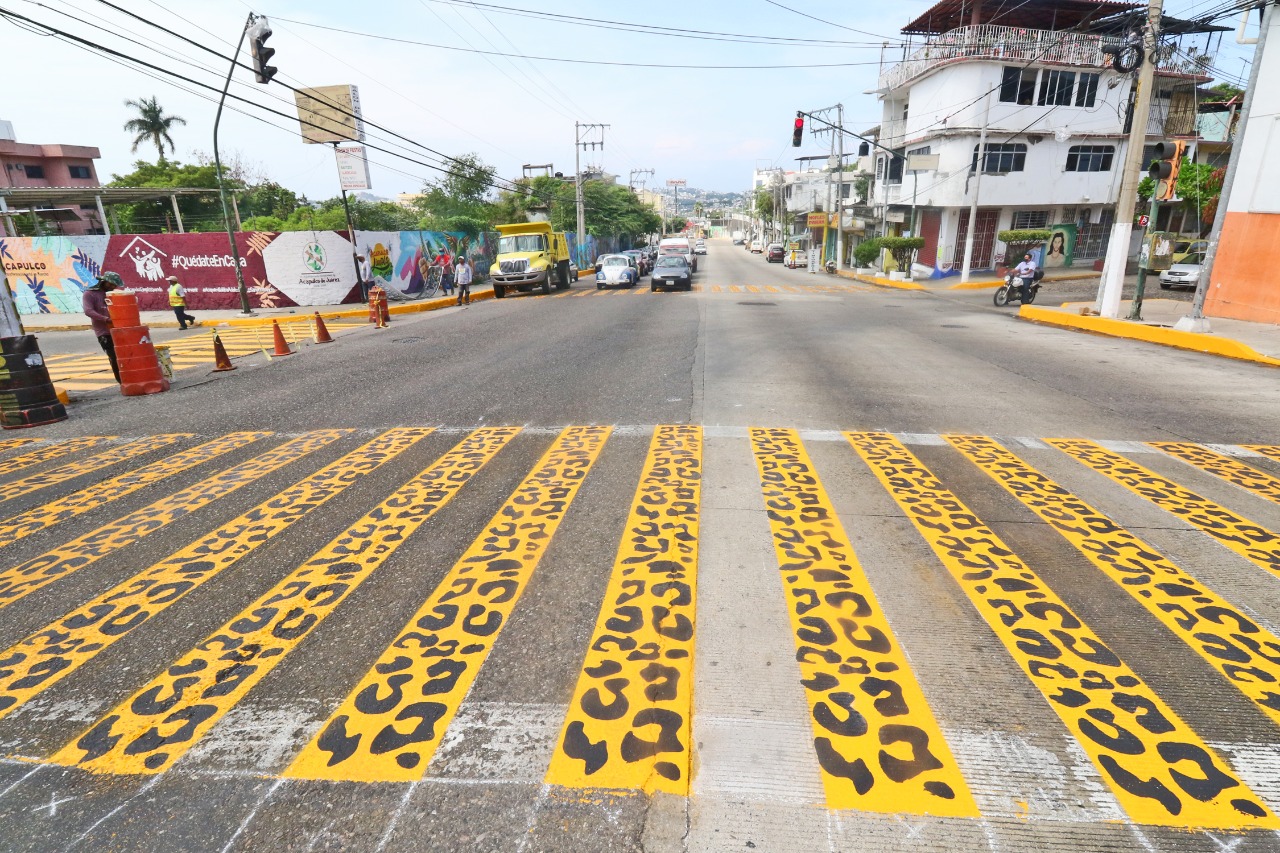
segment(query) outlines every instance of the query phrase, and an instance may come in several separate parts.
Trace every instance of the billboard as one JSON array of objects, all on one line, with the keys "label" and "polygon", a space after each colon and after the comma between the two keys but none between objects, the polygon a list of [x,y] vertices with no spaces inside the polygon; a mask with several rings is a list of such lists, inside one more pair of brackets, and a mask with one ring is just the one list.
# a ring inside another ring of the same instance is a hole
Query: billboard
[{"label": "billboard", "polygon": [[307,143],[331,143],[351,141],[364,141],[365,133],[357,87],[353,85],[338,85],[301,89],[295,92],[295,97],[303,140]]}]

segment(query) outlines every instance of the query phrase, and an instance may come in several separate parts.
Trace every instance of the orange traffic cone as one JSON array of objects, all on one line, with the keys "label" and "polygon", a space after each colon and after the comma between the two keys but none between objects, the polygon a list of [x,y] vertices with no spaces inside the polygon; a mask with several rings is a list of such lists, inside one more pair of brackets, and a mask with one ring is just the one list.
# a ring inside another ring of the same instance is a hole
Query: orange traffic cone
[{"label": "orange traffic cone", "polygon": [[320,344],[325,343],[334,342],[319,312],[315,312],[314,316],[315,330],[315,343]]},{"label": "orange traffic cone", "polygon": [[215,367],[212,372],[223,372],[238,369],[231,362],[223,344],[215,331],[213,334],[213,345],[215,360]]},{"label": "orange traffic cone", "polygon": [[294,350],[290,346],[286,340],[282,331],[277,321],[273,320],[273,328],[274,348],[273,357],[279,357],[294,354]]}]

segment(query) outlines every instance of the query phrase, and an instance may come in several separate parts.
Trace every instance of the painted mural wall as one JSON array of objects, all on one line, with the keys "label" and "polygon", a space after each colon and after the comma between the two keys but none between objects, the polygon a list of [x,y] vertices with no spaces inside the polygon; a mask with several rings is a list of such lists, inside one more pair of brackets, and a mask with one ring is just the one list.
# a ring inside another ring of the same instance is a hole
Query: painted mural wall
[{"label": "painted mural wall", "polygon": [[[102,271],[118,272],[128,288],[137,292],[142,310],[167,310],[167,277],[175,274],[187,289],[187,304],[194,310],[240,308],[234,262],[226,235],[219,233],[0,238],[0,259],[20,314],[79,313],[82,293]],[[241,269],[252,308],[343,304],[357,302],[360,296],[353,256],[358,251],[370,259],[372,275],[396,301],[423,298],[432,264],[451,263],[460,254],[473,262],[478,278],[483,279],[496,256],[497,233],[484,233],[475,239],[456,232],[357,232],[354,244],[345,231],[247,232],[236,234]],[[569,236],[579,267],[589,269],[598,251],[609,251],[592,237],[581,247]]]}]

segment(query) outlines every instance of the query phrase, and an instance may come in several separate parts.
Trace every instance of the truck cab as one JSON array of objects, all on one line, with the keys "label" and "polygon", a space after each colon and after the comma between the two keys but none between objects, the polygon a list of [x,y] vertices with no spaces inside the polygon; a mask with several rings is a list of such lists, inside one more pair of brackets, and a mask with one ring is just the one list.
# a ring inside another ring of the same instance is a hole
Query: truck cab
[{"label": "truck cab", "polygon": [[570,263],[567,239],[564,232],[554,232],[548,222],[535,222],[495,226],[500,234],[496,261],[490,271],[495,298],[504,298],[510,288],[529,293],[536,285],[545,294],[549,294],[553,285],[557,290],[570,287],[569,271]]}]

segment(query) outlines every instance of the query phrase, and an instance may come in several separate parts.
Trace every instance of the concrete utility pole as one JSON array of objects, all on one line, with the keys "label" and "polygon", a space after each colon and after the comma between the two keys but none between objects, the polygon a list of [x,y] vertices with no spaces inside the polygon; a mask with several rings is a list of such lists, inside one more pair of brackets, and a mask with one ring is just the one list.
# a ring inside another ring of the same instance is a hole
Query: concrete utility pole
[{"label": "concrete utility pole", "polygon": [[[632,169],[630,172],[628,186],[634,193],[635,189],[636,175],[645,175],[652,176],[655,174],[655,170],[651,168],[646,169]],[[648,181],[641,181],[641,187],[644,188]]]},{"label": "concrete utility pole", "polygon": [[1145,54],[1139,75],[1128,144],[1123,165],[1122,179],[1116,206],[1115,217],[1095,308],[1103,317],[1118,318],[1127,263],[1143,155],[1147,135],[1155,72],[1157,39],[1163,11],[1163,0],[1149,0],[1147,23],[1142,39]]},{"label": "concrete utility pole", "polygon": [[[575,122],[575,185],[577,238],[580,245],[585,242],[586,236],[584,202],[580,156],[581,151],[589,146],[594,150],[597,146],[602,150],[604,143],[604,132],[610,125]],[[585,139],[596,130],[600,130],[600,141],[594,141]],[[584,260],[580,255],[579,260]]]},{"label": "concrete utility pole", "polygon": [[[827,133],[832,133],[834,137],[831,144],[832,158],[838,158],[836,168],[840,171],[829,171],[828,190],[828,199],[831,200],[834,192],[834,200],[830,201],[825,212],[829,217],[833,211],[837,214],[837,237],[836,254],[837,266],[841,263],[843,254],[839,215],[841,190],[834,187],[843,187],[843,140],[846,132],[843,123],[843,104],[837,104],[832,106],[804,113],[826,126],[809,128],[811,135],[815,137]],[[825,117],[834,111],[837,120],[833,123]],[[823,228],[824,242],[822,249],[824,256],[826,251],[825,238],[827,229]]]},{"label": "concrete utility pole", "polygon": [[960,283],[967,283],[970,279],[976,229],[976,224],[982,175],[985,169],[985,148],[988,131],[991,92],[988,91],[984,99],[984,114],[978,149],[978,159],[974,182],[974,192],[969,211],[969,222],[966,236]]},{"label": "concrete utility pole", "polygon": [[[1258,87],[1264,51],[1275,7],[1274,3],[1268,3],[1263,9],[1261,24],[1249,79],[1226,172],[1220,194],[1215,219],[1208,238],[1208,244],[1200,277],[1194,297],[1191,313],[1178,320],[1174,327],[1179,331],[1209,332],[1209,321],[1203,316],[1203,308],[1212,274],[1230,197],[1237,173],[1245,129],[1250,116],[1254,95]],[[1252,14],[1250,9],[1245,15]]]}]

